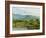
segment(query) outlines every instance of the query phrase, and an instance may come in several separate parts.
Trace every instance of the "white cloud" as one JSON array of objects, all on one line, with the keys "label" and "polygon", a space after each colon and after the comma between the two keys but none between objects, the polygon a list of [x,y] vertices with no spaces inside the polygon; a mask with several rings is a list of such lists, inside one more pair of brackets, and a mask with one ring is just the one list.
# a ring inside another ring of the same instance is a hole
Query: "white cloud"
[{"label": "white cloud", "polygon": [[27,15],[29,15],[40,16],[40,8],[36,8],[28,7],[13,7],[13,13],[16,14]]}]

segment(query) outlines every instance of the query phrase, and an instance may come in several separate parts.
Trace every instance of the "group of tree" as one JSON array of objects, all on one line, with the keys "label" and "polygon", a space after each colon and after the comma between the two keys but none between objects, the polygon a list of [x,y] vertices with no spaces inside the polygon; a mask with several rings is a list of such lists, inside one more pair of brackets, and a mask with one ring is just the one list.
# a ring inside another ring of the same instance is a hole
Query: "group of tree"
[{"label": "group of tree", "polygon": [[28,29],[39,29],[40,27],[40,20],[38,19],[32,19],[28,20],[13,20],[13,27],[20,26],[20,25],[15,24],[20,22],[21,25],[21,22],[24,22],[23,25],[25,27]]}]

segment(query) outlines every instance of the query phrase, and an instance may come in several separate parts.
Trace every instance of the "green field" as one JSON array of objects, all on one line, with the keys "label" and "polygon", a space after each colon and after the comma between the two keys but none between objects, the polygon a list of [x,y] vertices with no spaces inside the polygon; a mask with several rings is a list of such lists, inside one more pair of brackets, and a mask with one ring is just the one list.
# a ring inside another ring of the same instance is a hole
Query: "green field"
[{"label": "green field", "polygon": [[27,30],[36,29],[40,29],[40,23],[39,19],[35,19],[25,20],[16,20],[18,19],[14,20],[13,18],[12,22],[13,28],[26,28]]}]

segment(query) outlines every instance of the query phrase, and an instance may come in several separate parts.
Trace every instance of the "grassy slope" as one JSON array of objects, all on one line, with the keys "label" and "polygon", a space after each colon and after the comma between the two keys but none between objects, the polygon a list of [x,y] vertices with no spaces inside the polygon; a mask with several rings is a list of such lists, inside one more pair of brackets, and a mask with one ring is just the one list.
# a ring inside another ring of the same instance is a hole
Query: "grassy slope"
[{"label": "grassy slope", "polygon": [[40,27],[40,23],[39,19],[35,19],[25,20],[14,20],[13,18],[13,28],[25,28],[26,27],[28,29],[39,29]]}]

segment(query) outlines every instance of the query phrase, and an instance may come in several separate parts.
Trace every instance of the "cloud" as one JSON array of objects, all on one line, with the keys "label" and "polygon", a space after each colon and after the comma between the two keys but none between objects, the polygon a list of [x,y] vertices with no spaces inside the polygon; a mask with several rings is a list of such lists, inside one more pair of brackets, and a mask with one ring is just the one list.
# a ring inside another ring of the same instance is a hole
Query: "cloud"
[{"label": "cloud", "polygon": [[16,14],[27,15],[29,15],[40,16],[40,8],[36,8],[28,7],[13,7],[13,13]]}]

